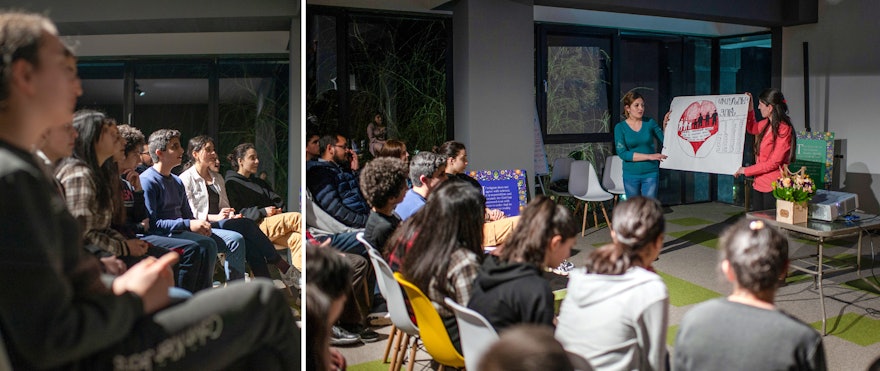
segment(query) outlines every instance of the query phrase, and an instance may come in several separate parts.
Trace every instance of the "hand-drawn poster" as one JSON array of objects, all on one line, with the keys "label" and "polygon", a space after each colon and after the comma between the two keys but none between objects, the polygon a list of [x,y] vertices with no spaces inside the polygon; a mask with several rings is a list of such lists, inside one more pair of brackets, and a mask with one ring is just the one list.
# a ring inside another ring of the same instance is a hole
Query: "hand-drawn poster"
[{"label": "hand-drawn poster", "polygon": [[683,96],[674,98],[670,107],[670,118],[664,133],[664,144],[662,153],[669,157],[660,163],[660,168],[730,175],[741,167],[749,101],[749,96],[742,94],[737,95]]}]

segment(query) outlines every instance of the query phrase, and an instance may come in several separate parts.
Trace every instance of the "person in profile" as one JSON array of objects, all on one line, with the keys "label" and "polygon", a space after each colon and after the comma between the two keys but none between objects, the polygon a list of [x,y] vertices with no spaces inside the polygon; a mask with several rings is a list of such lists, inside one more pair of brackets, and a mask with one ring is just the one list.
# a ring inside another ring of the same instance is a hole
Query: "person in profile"
[{"label": "person in profile", "polygon": [[720,238],[721,253],[721,272],[724,278],[733,284],[733,292],[725,298],[714,299],[695,306],[683,318],[676,339],[673,366],[673,370],[712,370],[724,369],[747,370],[825,370],[827,366],[821,335],[807,324],[778,309],[773,302],[781,277],[785,276],[788,266],[788,243],[786,237],[760,220],[750,221],[743,220],[726,230]]}]

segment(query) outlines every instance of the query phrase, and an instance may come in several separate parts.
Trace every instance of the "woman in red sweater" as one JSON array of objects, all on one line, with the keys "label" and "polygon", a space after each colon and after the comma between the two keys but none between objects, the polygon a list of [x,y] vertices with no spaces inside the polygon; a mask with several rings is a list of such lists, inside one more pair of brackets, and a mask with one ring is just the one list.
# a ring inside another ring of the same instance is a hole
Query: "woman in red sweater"
[{"label": "woman in red sweater", "polygon": [[750,102],[747,123],[747,133],[755,135],[755,154],[756,164],[741,168],[733,176],[743,175],[754,178],[751,194],[750,211],[770,209],[775,208],[775,199],[772,194],[772,184],[779,176],[779,166],[786,166],[795,160],[794,144],[795,140],[795,133],[789,117],[787,103],[781,91],[770,87],[762,92],[758,100],[758,106],[763,120],[756,123],[753,106]]}]

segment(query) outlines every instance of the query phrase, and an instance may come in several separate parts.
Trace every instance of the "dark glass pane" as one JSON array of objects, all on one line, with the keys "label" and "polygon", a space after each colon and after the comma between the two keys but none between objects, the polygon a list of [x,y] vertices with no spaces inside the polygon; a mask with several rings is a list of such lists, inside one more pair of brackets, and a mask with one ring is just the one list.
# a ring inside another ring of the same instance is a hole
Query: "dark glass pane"
[{"label": "dark glass pane", "polygon": [[219,85],[219,132],[216,145],[218,155],[221,159],[221,168],[224,172],[230,167],[225,158],[236,145],[247,142],[255,145],[260,161],[259,171],[266,174],[266,179],[284,199],[287,189],[288,173],[287,175],[289,134],[288,116],[289,106],[289,62],[285,60],[221,60],[218,65]]},{"label": "dark glass pane", "polygon": [[546,112],[546,135],[569,134],[608,133],[612,115],[610,111],[609,93],[611,77],[610,39],[602,37],[547,35],[547,79],[545,88],[547,105]]},{"label": "dark glass pane", "polygon": [[123,116],[124,88],[124,62],[78,62],[78,73],[82,81],[83,94],[78,100],[77,109],[94,109],[105,113],[121,122],[127,122]]},{"label": "dark glass pane", "polygon": [[308,17],[306,63],[306,98],[308,121],[312,126],[306,129],[310,131],[322,131],[329,132],[340,131],[338,112],[339,107],[337,95],[337,57],[337,37],[336,20],[335,16],[314,15]]},{"label": "dark glass pane", "polygon": [[[447,76],[446,72],[448,35],[447,22],[441,19],[426,19],[355,16],[348,25],[348,82],[349,110],[345,125],[354,146],[365,156],[370,156],[370,144],[366,130],[377,111],[383,113],[387,139],[397,138],[406,142],[409,150],[428,150],[446,140],[447,128],[447,113],[446,100]],[[374,148],[381,146],[378,142]]]},{"label": "dark glass pane", "polygon": [[209,91],[208,80],[210,68],[209,62],[200,63],[170,62],[142,62],[135,65],[135,104],[132,124],[148,135],[157,129],[168,128],[180,130],[182,135],[181,142],[185,146],[190,137],[208,134],[208,113]]}]

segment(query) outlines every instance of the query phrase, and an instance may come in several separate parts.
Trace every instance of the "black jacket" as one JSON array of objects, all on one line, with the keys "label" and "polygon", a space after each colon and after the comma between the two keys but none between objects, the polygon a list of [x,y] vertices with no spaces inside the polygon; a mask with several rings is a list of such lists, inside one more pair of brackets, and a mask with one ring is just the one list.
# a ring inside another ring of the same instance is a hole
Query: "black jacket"
[{"label": "black jacket", "polygon": [[501,261],[495,256],[490,256],[484,261],[474,285],[474,289],[468,307],[482,314],[493,326],[499,333],[509,326],[522,323],[543,324],[553,326],[554,310],[554,297],[548,281],[542,277],[540,269],[536,265],[525,263],[506,263]]},{"label": "black jacket", "polygon": [[230,170],[225,174],[226,189],[227,197],[231,207],[243,214],[246,218],[251,219],[259,223],[266,215],[265,207],[274,206],[283,210],[285,206],[284,202],[281,196],[274,192],[270,185],[260,178],[253,176],[246,178],[235,171]]}]

